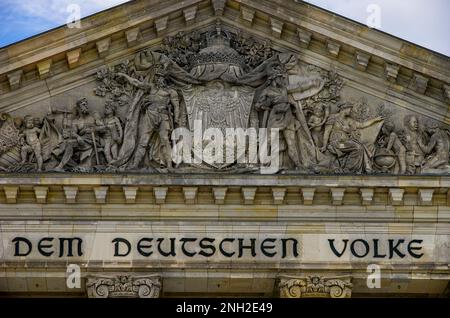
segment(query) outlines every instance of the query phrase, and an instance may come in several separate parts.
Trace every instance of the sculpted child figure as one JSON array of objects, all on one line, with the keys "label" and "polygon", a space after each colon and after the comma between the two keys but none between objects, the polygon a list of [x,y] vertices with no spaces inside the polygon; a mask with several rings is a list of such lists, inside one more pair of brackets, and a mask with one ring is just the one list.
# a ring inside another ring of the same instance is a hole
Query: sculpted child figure
[{"label": "sculpted child figure", "polygon": [[123,135],[123,131],[119,117],[115,116],[115,112],[114,105],[112,105],[111,101],[107,101],[105,108],[105,115],[104,124],[106,128],[103,138],[105,143],[104,147],[104,151],[107,162],[109,163],[117,158],[120,144],[122,143]]},{"label": "sculpted child figure", "polygon": [[34,122],[34,118],[31,116],[27,116],[24,118],[25,128],[21,136],[24,138],[24,143],[21,150],[21,154],[22,164],[26,163],[28,159],[28,154],[34,154],[36,158],[38,171],[42,171],[43,161],[42,153],[41,148],[41,144],[39,140],[39,135],[41,131],[39,128],[35,127]]}]

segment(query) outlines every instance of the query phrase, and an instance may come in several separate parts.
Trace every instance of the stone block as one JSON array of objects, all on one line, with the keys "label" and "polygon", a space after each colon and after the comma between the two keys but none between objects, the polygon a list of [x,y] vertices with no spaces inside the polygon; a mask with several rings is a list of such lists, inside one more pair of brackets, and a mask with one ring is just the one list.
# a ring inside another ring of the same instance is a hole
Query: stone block
[{"label": "stone block", "polygon": [[213,195],[215,200],[215,204],[224,204],[226,195],[228,188],[226,187],[213,187]]},{"label": "stone block", "polygon": [[168,190],[168,187],[155,187],[154,186],[153,191],[155,198],[157,204],[163,204],[165,203]]},{"label": "stone block", "polygon": [[272,190],[273,200],[274,204],[283,204],[283,203],[287,189],[286,188],[282,188],[274,187]]},{"label": "stone block", "polygon": [[7,74],[7,76],[11,90],[15,90],[19,88],[20,87],[23,75],[23,70],[20,69],[13,72]]},{"label": "stone block", "polygon": [[3,188],[5,195],[7,204],[8,203],[16,203],[19,190],[19,187],[17,186],[4,186]]},{"label": "stone block", "polygon": [[81,56],[82,51],[81,48],[79,48],[74,50],[66,52],[66,56],[69,68],[74,68],[79,65],[79,61]]},{"label": "stone block", "polygon": [[52,59],[50,58],[45,60],[44,60],[37,63],[36,65],[38,73],[40,78],[43,79],[47,78],[50,74],[51,73]]},{"label": "stone block", "polygon": [[400,188],[389,188],[390,203],[393,205],[400,205],[403,203],[404,189]]},{"label": "stone block", "polygon": [[243,187],[241,190],[243,196],[244,202],[244,204],[253,204],[255,196],[257,189],[256,187]]},{"label": "stone block", "polygon": [[96,203],[101,204],[107,203],[106,202],[106,198],[108,193],[109,187],[107,186],[96,186],[98,187],[94,187],[94,194],[96,199]]},{"label": "stone block", "polygon": [[106,56],[108,52],[110,47],[111,39],[110,37],[103,39],[96,42],[96,45],[99,56],[103,58],[104,57]]},{"label": "stone block", "polygon": [[301,188],[303,199],[303,204],[306,205],[310,205],[313,203],[315,191],[316,191],[316,188]]},{"label": "stone block", "polygon": [[186,205],[187,204],[193,204],[197,201],[196,200],[198,189],[198,187],[183,187],[183,191]]},{"label": "stone block", "polygon": [[47,186],[35,186],[34,189],[36,200],[37,203],[41,204],[45,204],[47,200],[48,190],[49,190]]},{"label": "stone block", "polygon": [[270,23],[271,27],[272,35],[277,38],[281,38],[282,33],[284,24],[284,22],[280,20],[270,17]]},{"label": "stone block", "polygon": [[183,13],[186,25],[189,25],[195,22],[197,11],[197,5],[196,5],[194,6],[193,6],[183,10]]},{"label": "stone block", "polygon": [[130,204],[135,203],[137,195],[138,189],[138,187],[136,186],[123,186],[123,192],[125,196],[125,199],[126,203]]}]

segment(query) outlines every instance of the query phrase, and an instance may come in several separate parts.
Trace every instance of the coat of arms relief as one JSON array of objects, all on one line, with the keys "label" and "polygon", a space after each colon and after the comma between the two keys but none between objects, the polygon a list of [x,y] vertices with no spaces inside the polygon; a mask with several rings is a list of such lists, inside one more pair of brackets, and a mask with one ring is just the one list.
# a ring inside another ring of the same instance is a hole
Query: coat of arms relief
[{"label": "coat of arms relief", "polygon": [[16,118],[4,113],[0,118],[0,170],[7,172],[115,172],[128,171],[173,173],[206,172],[236,173],[375,174],[450,174],[450,135],[449,126],[405,111],[401,121],[392,119],[393,108],[383,104],[373,105],[365,98],[351,100],[340,95],[344,82],[337,73],[301,63],[293,53],[275,51],[269,42],[230,32],[219,24],[209,30],[178,34],[166,38],[159,47],[141,51],[132,59],[111,67],[104,67],[96,73],[97,87],[94,93],[104,99],[103,112],[92,112],[88,96],[79,100],[73,109],[50,109],[48,115],[43,118],[28,116]]}]

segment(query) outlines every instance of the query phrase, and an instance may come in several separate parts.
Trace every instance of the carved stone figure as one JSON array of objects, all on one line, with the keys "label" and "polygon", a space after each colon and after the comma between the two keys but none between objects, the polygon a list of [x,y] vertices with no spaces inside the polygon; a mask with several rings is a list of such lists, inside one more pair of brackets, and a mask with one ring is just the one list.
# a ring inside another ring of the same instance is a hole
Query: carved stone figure
[{"label": "carved stone figure", "polygon": [[37,164],[37,170],[42,171],[43,164],[43,160],[41,148],[41,144],[39,140],[39,135],[42,130],[34,126],[34,118],[31,116],[25,116],[24,120],[25,124],[25,128],[22,134],[24,140],[24,144],[22,145],[21,152],[22,164],[26,163],[29,156],[28,155],[32,153],[35,157]]},{"label": "carved stone figure", "polygon": [[[394,173],[405,174],[406,172],[406,148],[402,143],[399,137],[395,131],[395,126],[392,121],[386,120],[382,128],[383,135],[384,135],[386,140],[383,142],[385,147],[384,148],[388,155],[392,150],[396,157],[396,162],[398,167]],[[377,159],[382,156],[378,153],[375,157],[375,163],[383,169],[383,167],[390,168],[394,166],[394,165],[387,162],[377,162]],[[380,161],[383,159],[378,159]]]},{"label": "carved stone figure", "polygon": [[63,141],[56,153],[62,153],[62,158],[58,165],[54,170],[59,171],[64,171],[64,168],[73,157],[74,153],[77,152],[79,157],[77,163],[79,167],[88,169],[92,167],[93,157],[95,157],[96,165],[100,164],[98,148],[99,144],[97,132],[101,132],[104,130],[104,126],[98,114],[91,114],[88,106],[88,102],[86,98],[82,98],[76,102],[77,110],[76,108],[77,114],[69,127],[63,128]]},{"label": "carved stone figure", "polygon": [[417,116],[413,115],[407,115],[404,119],[404,131],[401,137],[403,143],[406,148],[406,155],[407,173],[411,174],[420,173],[421,166],[425,156],[424,149],[426,148],[424,144],[424,136],[422,132],[419,128],[419,120]]},{"label": "carved stone figure", "polygon": [[262,127],[270,129],[279,129],[283,134],[287,146],[287,150],[289,157],[294,163],[297,169],[302,167],[299,157],[299,154],[296,143],[296,132],[299,126],[299,124],[293,113],[293,106],[288,99],[288,93],[287,88],[286,75],[279,71],[268,78],[268,86],[264,89],[256,103],[256,109],[264,112]]},{"label": "carved stone figure", "polygon": [[[426,118],[417,115],[400,113],[393,116],[383,106],[375,112],[363,94],[356,102],[346,102],[340,97],[344,81],[334,70],[329,71],[298,61],[294,54],[276,51],[269,42],[226,30],[218,22],[215,27],[204,31],[182,32],[164,39],[161,48],[145,49],[130,59],[113,66],[101,68],[96,74],[97,86],[94,94],[105,99],[104,118],[91,111],[85,97],[76,102],[76,114],[69,110],[53,109],[43,118],[0,116],[0,170],[12,172],[55,171],[89,172],[141,170],[165,172],[192,172],[215,171],[242,173],[252,173],[266,166],[258,156],[258,152],[268,139],[262,135],[257,136],[259,142],[256,150],[246,145],[244,151],[235,156],[235,143],[228,144],[228,138],[223,146],[223,162],[212,161],[217,150],[210,154],[204,152],[198,162],[196,149],[214,145],[214,140],[205,138],[191,146],[189,155],[194,155],[194,162],[184,159],[173,168],[172,149],[185,150],[170,139],[175,128],[186,128],[190,140],[194,135],[196,124],[201,123],[200,139],[210,127],[221,132],[225,137],[227,128],[245,131],[267,128],[281,131],[278,150],[272,141],[268,146],[270,152],[280,153],[280,164],[275,170],[284,173],[389,173],[393,174],[450,173],[449,138],[447,128],[431,124],[424,132],[419,121]],[[398,120],[403,117],[403,129],[393,121],[384,121],[383,117]],[[346,92],[349,99],[354,98],[353,93]],[[240,161],[248,156],[248,163]]]},{"label": "carved stone figure", "polygon": [[174,123],[178,124],[180,120],[179,113],[179,104],[178,93],[173,89],[169,88],[162,73],[155,74],[155,83],[145,83],[132,78],[125,74],[119,73],[118,75],[124,77],[132,84],[148,92],[143,98],[141,106],[145,109],[145,113],[139,133],[139,139],[137,148],[135,152],[133,161],[129,168],[134,169],[138,167],[145,155],[151,138],[153,133],[157,132],[159,136],[162,149],[161,153],[166,167],[171,169],[172,165],[171,148],[169,137],[170,132],[174,127]]},{"label": "carved stone figure", "polygon": [[[337,162],[337,166],[342,172],[349,173],[355,173],[359,174],[372,172],[372,163],[373,149],[369,149],[369,146],[373,146],[376,137],[382,125],[375,126],[375,134],[372,132],[363,132],[362,130],[378,123],[382,123],[383,118],[379,117],[363,122],[356,121],[351,116],[353,104],[348,102],[342,102],[337,105],[338,109],[338,113],[330,116],[326,124],[324,136],[324,145],[320,151],[324,152],[327,150],[334,155]],[[368,142],[364,140],[367,135],[375,136],[372,140]]]},{"label": "carved stone figure", "polygon": [[329,115],[327,110],[326,112],[323,104],[314,107],[313,112],[310,116],[308,120],[308,126],[309,126],[314,143],[317,148],[321,148],[323,145],[323,127],[327,120]]},{"label": "carved stone figure", "polygon": [[105,108],[105,117],[104,121],[105,129],[103,136],[104,142],[104,152],[107,162],[110,163],[117,158],[119,149],[119,147],[122,143],[123,135],[123,131],[120,120],[115,114],[115,109],[111,101],[107,101]]},{"label": "carved stone figure", "polygon": [[450,158],[450,139],[448,133],[439,127],[438,123],[432,122],[428,122],[426,127],[428,132],[431,136],[429,143],[425,145],[424,149],[424,153],[429,156],[424,160],[422,166],[422,170],[425,172],[429,171],[433,169],[443,169],[450,170],[449,160]]}]

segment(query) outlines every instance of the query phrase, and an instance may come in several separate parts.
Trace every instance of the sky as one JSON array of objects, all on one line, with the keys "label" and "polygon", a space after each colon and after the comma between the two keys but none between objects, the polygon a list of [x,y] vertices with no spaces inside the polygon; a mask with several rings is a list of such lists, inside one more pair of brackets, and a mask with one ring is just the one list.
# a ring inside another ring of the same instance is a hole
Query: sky
[{"label": "sky", "polygon": [[[305,0],[310,3],[365,24],[369,22],[371,26],[396,36],[443,54],[450,56],[450,0]],[[123,3],[128,0],[0,0],[0,48],[72,21],[73,17],[77,16],[79,7],[81,18]]]}]

